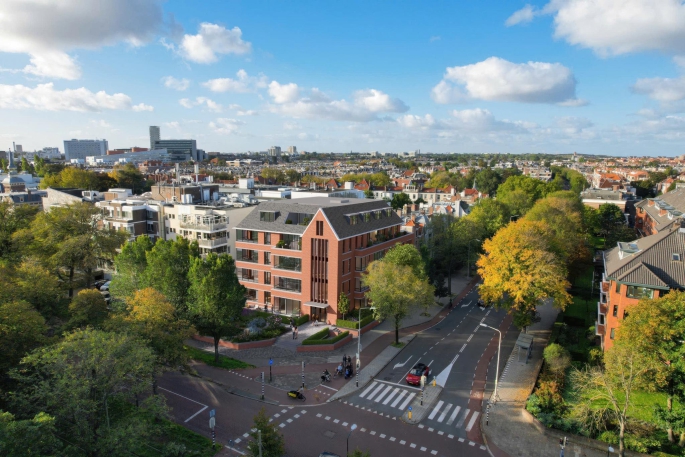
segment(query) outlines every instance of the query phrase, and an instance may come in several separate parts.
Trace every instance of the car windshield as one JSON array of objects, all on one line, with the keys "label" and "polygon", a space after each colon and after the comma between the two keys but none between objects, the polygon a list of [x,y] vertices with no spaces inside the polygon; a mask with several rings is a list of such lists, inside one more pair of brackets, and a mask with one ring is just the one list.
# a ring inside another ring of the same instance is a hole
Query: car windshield
[{"label": "car windshield", "polygon": [[411,374],[418,376],[421,376],[423,373],[423,368],[414,368],[411,370]]}]

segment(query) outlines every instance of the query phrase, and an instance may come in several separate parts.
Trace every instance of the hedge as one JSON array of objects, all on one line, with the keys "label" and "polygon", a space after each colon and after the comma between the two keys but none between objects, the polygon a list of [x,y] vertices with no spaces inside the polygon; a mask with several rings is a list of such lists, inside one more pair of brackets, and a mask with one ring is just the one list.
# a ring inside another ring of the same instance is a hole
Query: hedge
[{"label": "hedge", "polygon": [[328,336],[329,332],[329,329],[330,328],[326,327],[321,330],[311,335],[302,342],[302,344],[306,344],[307,341],[312,340],[321,340]]},{"label": "hedge", "polygon": [[361,320],[361,322],[356,321],[340,320],[342,319],[337,320],[336,325],[339,327],[353,329],[359,329],[361,323],[361,328],[365,327],[365,326],[374,321],[373,315],[369,315]]},{"label": "hedge", "polygon": [[[325,339],[311,339],[321,332],[318,332],[302,342],[302,345],[313,345],[330,344],[334,344],[348,336],[350,332],[346,331],[339,334],[333,338]],[[328,331],[328,329],[325,330]]]},{"label": "hedge", "polygon": [[299,327],[300,326],[309,321],[309,317],[311,317],[307,314],[305,314],[295,319],[295,325]]}]

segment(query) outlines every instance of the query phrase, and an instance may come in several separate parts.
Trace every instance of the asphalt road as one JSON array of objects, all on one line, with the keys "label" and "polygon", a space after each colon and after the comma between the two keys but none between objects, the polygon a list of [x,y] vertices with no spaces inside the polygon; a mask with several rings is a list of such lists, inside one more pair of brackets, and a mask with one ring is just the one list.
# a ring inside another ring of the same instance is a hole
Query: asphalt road
[{"label": "asphalt road", "polygon": [[[444,388],[434,407],[420,425],[460,438],[466,438],[466,434],[478,420],[480,411],[471,411],[468,406],[472,390],[476,366],[492,338],[497,338],[497,331],[480,326],[480,322],[498,329],[506,315],[506,311],[477,307],[478,289],[474,288],[443,321],[417,335],[378,375],[370,384],[346,400],[351,406],[369,409],[388,416],[399,418],[413,401],[421,396],[421,390],[406,383],[405,378],[410,369],[419,361],[431,366],[430,382],[435,377]],[[510,330],[503,335],[502,354],[509,354],[519,332]],[[490,383],[485,387],[490,389],[495,373],[495,356],[489,371]],[[504,367],[506,361],[506,355],[500,359],[500,372]]]}]

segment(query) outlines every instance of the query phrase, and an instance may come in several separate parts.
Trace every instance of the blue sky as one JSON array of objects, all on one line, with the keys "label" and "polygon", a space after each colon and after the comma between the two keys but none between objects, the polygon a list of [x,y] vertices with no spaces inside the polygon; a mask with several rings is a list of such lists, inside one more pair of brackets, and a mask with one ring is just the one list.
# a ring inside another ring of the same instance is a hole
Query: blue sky
[{"label": "blue sky", "polygon": [[531,3],[519,1],[437,2],[206,1],[106,0],[91,2],[84,0],[5,0],[0,6],[0,149],[15,141],[28,150],[59,145],[67,138],[107,138],[112,149],[148,145],[148,125],[160,125],[163,138],[193,137],[207,151],[235,152],[264,150],[273,145],[296,145],[299,150],[337,151],[513,152],[586,153],[620,155],[677,155],[685,153],[685,8],[682,0],[559,0]]}]

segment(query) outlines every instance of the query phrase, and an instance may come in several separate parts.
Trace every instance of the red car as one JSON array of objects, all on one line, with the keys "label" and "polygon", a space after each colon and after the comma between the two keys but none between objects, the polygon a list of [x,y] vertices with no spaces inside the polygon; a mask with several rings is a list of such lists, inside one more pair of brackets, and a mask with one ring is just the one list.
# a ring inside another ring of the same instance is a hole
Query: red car
[{"label": "red car", "polygon": [[430,376],[431,371],[429,367],[423,363],[417,363],[410,371],[406,377],[407,384],[419,386],[421,380],[421,376],[425,375],[426,377]]}]

